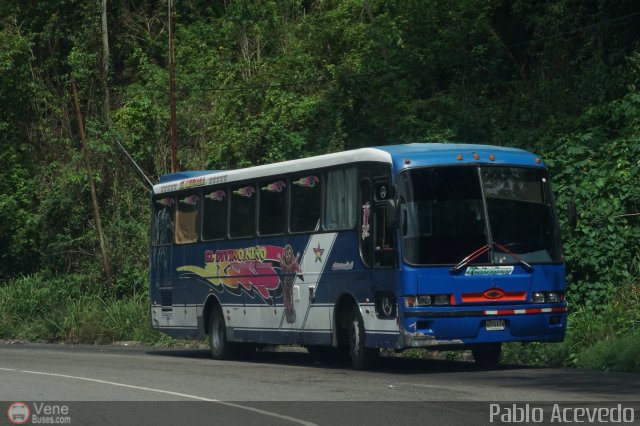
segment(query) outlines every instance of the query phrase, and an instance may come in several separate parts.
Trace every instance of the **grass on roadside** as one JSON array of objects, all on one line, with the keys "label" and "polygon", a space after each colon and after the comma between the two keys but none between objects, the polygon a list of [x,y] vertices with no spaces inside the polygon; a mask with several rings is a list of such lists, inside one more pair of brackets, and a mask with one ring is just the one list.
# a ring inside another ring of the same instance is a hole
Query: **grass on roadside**
[{"label": "grass on roadside", "polygon": [[86,278],[75,276],[67,276],[63,279],[45,279],[40,273],[8,282],[0,288],[0,338],[55,341],[63,341],[73,343],[107,343],[126,340],[134,340],[149,344],[169,344],[172,339],[150,328],[148,296],[144,294],[135,294],[119,299],[94,289],[87,288]]}]

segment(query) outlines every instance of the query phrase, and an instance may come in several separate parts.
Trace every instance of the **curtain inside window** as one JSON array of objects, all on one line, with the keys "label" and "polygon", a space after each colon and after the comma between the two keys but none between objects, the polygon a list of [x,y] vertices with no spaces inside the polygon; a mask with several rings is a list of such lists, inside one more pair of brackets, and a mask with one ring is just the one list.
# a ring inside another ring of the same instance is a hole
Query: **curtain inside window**
[{"label": "curtain inside window", "polygon": [[198,222],[198,211],[191,211],[187,212],[179,210],[178,209],[176,219],[176,243],[181,244],[195,242],[198,240],[197,224]]},{"label": "curtain inside window", "polygon": [[326,206],[324,226],[325,230],[330,230],[354,228],[356,219],[356,200],[357,192],[356,188],[357,174],[356,168],[349,168],[347,169],[331,171],[327,173],[326,192]]}]

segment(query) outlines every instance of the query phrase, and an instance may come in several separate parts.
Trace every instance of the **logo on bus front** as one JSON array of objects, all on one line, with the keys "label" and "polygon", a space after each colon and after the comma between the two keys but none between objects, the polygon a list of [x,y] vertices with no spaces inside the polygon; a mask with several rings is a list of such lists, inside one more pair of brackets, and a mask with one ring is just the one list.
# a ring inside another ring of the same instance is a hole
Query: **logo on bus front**
[{"label": "logo on bus front", "polygon": [[511,275],[514,269],[514,266],[471,266],[466,269],[465,276],[474,276],[497,275]]}]

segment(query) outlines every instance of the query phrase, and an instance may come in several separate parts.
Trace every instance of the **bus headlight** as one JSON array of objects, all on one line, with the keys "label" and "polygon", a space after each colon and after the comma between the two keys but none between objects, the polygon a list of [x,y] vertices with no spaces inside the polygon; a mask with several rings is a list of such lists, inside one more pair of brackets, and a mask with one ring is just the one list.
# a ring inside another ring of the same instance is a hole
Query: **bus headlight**
[{"label": "bus headlight", "polygon": [[438,306],[447,306],[453,304],[452,299],[452,295],[444,294],[437,295],[429,295],[405,296],[405,307],[415,307]]},{"label": "bus headlight", "polygon": [[444,295],[440,294],[442,295],[435,295],[434,298],[434,305],[449,305],[450,297],[449,295]]},{"label": "bus headlight", "polygon": [[430,295],[421,295],[417,297],[418,305],[421,306],[430,306],[432,303],[432,299]]},{"label": "bus headlight", "polygon": [[533,293],[532,302],[535,303],[544,303],[545,301],[545,294],[542,292],[535,292]]},{"label": "bus headlight", "polygon": [[559,303],[565,301],[565,297],[564,292],[552,291],[548,292],[534,292],[532,296],[532,303]]}]

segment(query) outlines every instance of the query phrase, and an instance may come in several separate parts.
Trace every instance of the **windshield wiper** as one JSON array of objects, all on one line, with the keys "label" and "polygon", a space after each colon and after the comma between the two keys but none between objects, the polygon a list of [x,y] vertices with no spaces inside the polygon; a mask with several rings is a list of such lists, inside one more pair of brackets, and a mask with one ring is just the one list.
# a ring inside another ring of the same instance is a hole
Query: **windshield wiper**
[{"label": "windshield wiper", "polygon": [[504,246],[496,242],[492,242],[481,247],[477,249],[467,256],[456,265],[450,269],[450,273],[457,273],[471,262],[480,256],[488,251],[493,247],[495,247],[509,255],[522,265],[523,265],[527,272],[531,272],[535,269],[531,265],[522,259],[522,257],[517,254],[512,252]]},{"label": "windshield wiper", "polygon": [[457,273],[472,261],[483,254],[490,250],[492,246],[489,244],[487,244],[477,249],[473,252],[467,256],[456,265],[450,269],[450,273]]},{"label": "windshield wiper", "polygon": [[528,272],[532,272],[534,269],[530,264],[523,260],[521,256],[517,254],[512,252],[504,246],[496,242],[491,243],[499,249],[512,257],[517,261],[524,266],[527,271]]}]

